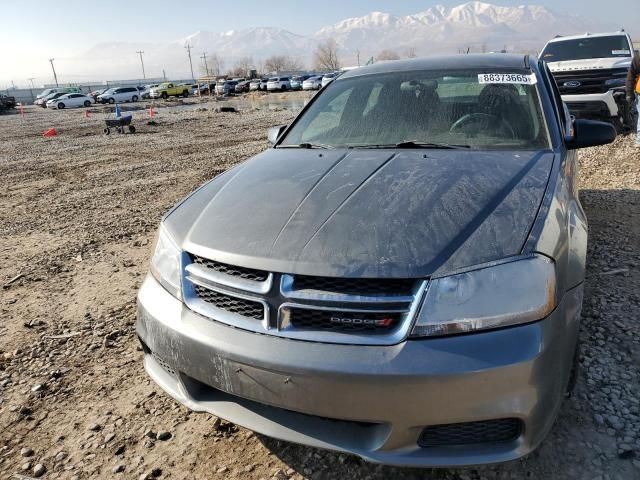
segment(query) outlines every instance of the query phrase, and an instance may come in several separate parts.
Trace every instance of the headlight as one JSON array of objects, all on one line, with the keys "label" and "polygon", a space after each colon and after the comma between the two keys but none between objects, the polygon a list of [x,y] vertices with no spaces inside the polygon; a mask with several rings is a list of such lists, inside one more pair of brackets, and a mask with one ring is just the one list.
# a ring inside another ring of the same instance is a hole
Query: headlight
[{"label": "headlight", "polygon": [[173,295],[178,298],[181,298],[181,251],[169,234],[164,226],[161,224],[158,235],[150,267],[151,273],[159,283]]},{"label": "headlight", "polygon": [[415,337],[457,334],[524,323],[542,319],[552,312],[556,305],[556,290],[555,267],[553,261],[543,256],[535,255],[504,263],[491,264],[469,271],[431,280],[421,309],[411,335]]}]

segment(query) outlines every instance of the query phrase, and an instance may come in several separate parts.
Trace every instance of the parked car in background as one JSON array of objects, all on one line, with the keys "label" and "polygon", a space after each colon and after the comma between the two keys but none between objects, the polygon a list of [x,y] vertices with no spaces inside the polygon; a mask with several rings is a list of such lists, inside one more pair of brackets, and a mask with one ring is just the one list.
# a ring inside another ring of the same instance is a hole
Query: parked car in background
[{"label": "parked car in background", "polygon": [[322,76],[313,76],[303,81],[302,85],[302,89],[305,90],[318,90],[321,88],[322,84]]},{"label": "parked car in background", "polygon": [[149,99],[150,97],[150,93],[152,88],[156,88],[159,84],[149,84],[151,85],[146,85],[140,93],[140,98],[145,99]]},{"label": "parked car in background", "polygon": [[47,108],[60,109],[78,107],[88,107],[92,105],[95,101],[92,96],[90,96],[78,93],[71,93],[67,94],[64,94],[59,97],[52,99],[47,102]]},{"label": "parked car in background", "polygon": [[612,122],[620,132],[628,125],[630,118],[625,97],[625,81],[634,53],[632,40],[628,33],[622,31],[613,33],[589,34],[554,38],[548,42],[540,56],[549,66],[564,101],[573,115],[579,118],[598,119]]},{"label": "parked car in background", "polygon": [[251,80],[249,84],[249,90],[252,91],[256,91],[260,90],[261,79],[255,79],[253,80]]},{"label": "parked car in background", "polygon": [[44,90],[44,91],[39,94],[34,102],[35,105],[39,105],[44,108],[46,107],[46,102],[53,97],[56,93],[81,93],[80,87],[57,87]]},{"label": "parked car in background", "polygon": [[108,103],[113,104],[113,103],[136,102],[140,99],[140,93],[137,87],[115,87],[117,88],[112,88],[97,97],[97,102],[104,104]]},{"label": "parked car in background", "polygon": [[191,89],[190,85],[185,84],[177,85],[172,82],[165,82],[160,84],[156,87],[152,88],[150,92],[150,98],[161,98],[166,99],[171,96],[179,96],[188,97],[190,93]]},{"label": "parked car in background", "polygon": [[215,87],[215,83],[200,83],[198,86],[197,95],[209,95],[211,91],[212,92]]},{"label": "parked car in background", "polygon": [[94,99],[94,104],[97,100],[97,97],[102,94],[106,92],[109,88],[107,87],[103,88],[101,88],[90,92],[88,95]]},{"label": "parked car in background", "polygon": [[339,74],[340,73],[334,72],[333,73],[329,73],[323,76],[322,79],[321,83],[321,87],[325,86],[334,80]]},{"label": "parked car in background", "polygon": [[248,92],[249,90],[250,81],[248,80],[243,80],[245,81],[240,81],[236,84],[235,88],[235,92],[237,93],[241,93]]},{"label": "parked car in background", "polygon": [[294,90],[302,90],[303,85],[304,81],[305,81],[311,77],[312,75],[305,74],[305,75],[291,77],[291,83],[290,81],[291,89]]},{"label": "parked car in background", "polygon": [[260,86],[259,90],[262,91],[267,91],[268,78],[265,77],[260,80]]},{"label": "parked car in background", "polygon": [[216,94],[221,95],[227,95],[231,93],[235,93],[235,87],[238,82],[234,80],[225,80],[227,81],[217,82],[215,89]]},{"label": "parked car in background", "polygon": [[48,102],[60,97],[61,96],[66,95],[66,92],[62,91],[58,91],[50,94],[45,97],[44,97],[39,100],[42,103],[38,104],[43,108],[47,108],[48,104]]},{"label": "parked car in background", "polygon": [[375,64],[343,75],[321,90],[290,125],[271,128],[267,137],[274,146],[206,183],[167,213],[161,222],[149,272],[138,293],[136,332],[141,342],[146,372],[167,394],[188,407],[285,441],[354,454],[376,463],[418,467],[466,466],[515,460],[535,450],[548,435],[577,374],[587,246],[587,222],[578,194],[576,149],[611,143],[617,134],[611,124],[571,118],[544,62],[522,54],[441,56]]},{"label": "parked car in background", "polygon": [[290,77],[284,76],[286,77],[272,77],[268,79],[267,86],[267,91],[285,91],[291,89],[291,84]]}]

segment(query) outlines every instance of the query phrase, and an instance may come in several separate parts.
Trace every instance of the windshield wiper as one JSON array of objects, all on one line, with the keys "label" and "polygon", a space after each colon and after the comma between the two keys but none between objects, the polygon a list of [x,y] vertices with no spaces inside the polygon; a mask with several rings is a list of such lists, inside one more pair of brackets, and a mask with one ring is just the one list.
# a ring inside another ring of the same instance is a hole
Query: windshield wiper
[{"label": "windshield wiper", "polygon": [[316,143],[303,143],[299,144],[281,145],[278,145],[277,149],[278,148],[292,148],[313,149],[331,149],[335,148],[329,145],[328,145]]},{"label": "windshield wiper", "polygon": [[442,149],[468,149],[472,147],[470,145],[441,143],[429,142],[413,141],[405,141],[395,144],[395,148],[419,148]]},{"label": "windshield wiper", "polygon": [[359,145],[349,145],[349,148],[370,149],[404,148],[411,149],[468,149],[473,148],[469,145],[427,142],[415,141],[403,141],[395,144],[381,144]]}]

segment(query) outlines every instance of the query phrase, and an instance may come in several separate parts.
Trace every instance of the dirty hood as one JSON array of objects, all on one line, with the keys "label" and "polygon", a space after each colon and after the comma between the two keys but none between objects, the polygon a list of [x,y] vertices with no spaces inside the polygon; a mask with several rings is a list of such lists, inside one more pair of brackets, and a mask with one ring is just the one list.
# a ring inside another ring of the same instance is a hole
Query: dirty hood
[{"label": "dirty hood", "polygon": [[286,273],[327,276],[417,278],[457,268],[481,263],[520,253],[543,197],[553,161],[552,152],[488,152],[453,150],[336,150],[270,149],[207,183],[178,205],[165,219],[165,224],[180,246],[187,251],[229,264]]}]

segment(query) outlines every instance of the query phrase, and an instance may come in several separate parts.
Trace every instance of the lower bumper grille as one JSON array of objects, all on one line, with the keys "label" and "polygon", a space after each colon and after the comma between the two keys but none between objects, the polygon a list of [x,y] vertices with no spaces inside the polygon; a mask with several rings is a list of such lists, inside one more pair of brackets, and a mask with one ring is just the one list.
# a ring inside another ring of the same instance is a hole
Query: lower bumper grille
[{"label": "lower bumper grille", "polygon": [[520,419],[512,418],[460,423],[441,425],[426,427],[421,434],[417,444],[423,448],[487,443],[506,442],[516,439],[523,433],[523,423]]}]

